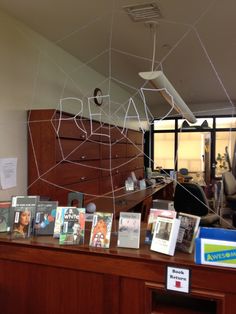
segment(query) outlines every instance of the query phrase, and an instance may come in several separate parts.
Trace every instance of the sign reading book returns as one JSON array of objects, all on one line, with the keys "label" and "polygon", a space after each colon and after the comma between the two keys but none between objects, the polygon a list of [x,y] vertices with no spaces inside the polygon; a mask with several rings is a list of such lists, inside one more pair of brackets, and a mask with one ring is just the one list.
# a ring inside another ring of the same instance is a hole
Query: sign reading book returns
[{"label": "sign reading book returns", "polygon": [[185,293],[189,293],[190,287],[190,270],[185,268],[171,267],[167,266],[166,275],[166,289],[180,292]]}]

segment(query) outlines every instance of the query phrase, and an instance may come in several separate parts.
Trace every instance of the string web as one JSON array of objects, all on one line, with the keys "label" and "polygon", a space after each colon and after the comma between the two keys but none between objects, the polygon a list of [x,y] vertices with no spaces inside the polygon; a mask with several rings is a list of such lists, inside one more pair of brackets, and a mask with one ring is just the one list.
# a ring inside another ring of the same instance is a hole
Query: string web
[{"label": "string web", "polygon": [[[223,92],[231,105],[233,110],[234,105],[217,69],[206,48],[196,27],[199,22],[209,11],[217,0],[214,0],[198,18],[193,24],[184,24],[188,28],[159,62],[155,61],[155,50],[152,59],[136,55],[113,46],[114,26],[114,17],[122,12],[115,10],[113,0],[113,9],[110,17],[110,31],[108,47],[79,66],[67,72],[39,47],[36,48],[40,51],[34,84],[34,95],[37,91],[37,85],[40,68],[41,58],[46,55],[55,66],[62,72],[65,77],[63,87],[61,91],[61,97],[58,102],[55,109],[60,113],[59,118],[53,117],[50,122],[58,139],[59,147],[62,158],[56,165],[43,172],[39,171],[38,157],[35,150],[35,142],[37,139],[33,138],[31,131],[32,122],[28,121],[28,129],[37,171],[37,178],[29,187],[33,186],[36,182],[41,181],[69,192],[77,192],[45,179],[45,175],[56,169],[61,164],[65,162],[83,166],[92,169],[108,172],[110,177],[110,192],[102,195],[98,195],[82,192],[89,199],[105,197],[113,200],[113,213],[115,217],[117,204],[114,197],[118,191],[120,200],[125,196],[125,191],[122,195],[123,187],[116,189],[113,180],[114,171],[120,170],[133,160],[143,155],[151,161],[156,169],[155,160],[151,160],[150,156],[145,155],[140,147],[127,136],[127,128],[130,123],[135,123],[144,135],[145,131],[143,127],[143,121],[150,127],[153,123],[154,118],[149,108],[146,98],[146,92],[158,93],[161,90],[146,88],[147,82],[145,82],[138,89],[127,81],[123,81],[116,77],[113,71],[113,66],[112,53],[114,53],[127,56],[131,58],[149,61],[154,70],[163,69],[163,64],[190,33],[194,33],[196,40],[199,44],[206,59],[214,73],[221,87]],[[74,73],[83,72],[85,67],[90,65],[96,60],[107,55],[108,53],[108,76],[97,83],[97,87],[101,87],[108,83],[108,91],[106,95],[99,96],[103,99],[103,105],[99,107],[94,107],[94,97],[90,97],[90,91],[86,94],[80,89],[76,81],[73,77]],[[81,150],[86,142],[96,143],[95,135],[97,135],[107,140],[98,143],[109,148],[109,161],[106,167],[96,167],[82,162],[70,160],[70,156],[77,151]],[[138,152],[136,156],[116,166],[112,166],[112,147],[120,141],[112,142],[111,137],[111,129],[114,128],[121,133],[121,138],[125,138],[129,143],[133,145]],[[64,153],[60,131],[61,123],[66,120],[73,121],[77,128],[84,132],[84,140],[76,147],[68,153]],[[132,92],[127,100],[120,102],[112,99],[112,84],[116,84],[127,89]],[[109,17],[105,13],[103,17],[98,17],[55,42],[59,45],[72,36],[105,18]],[[67,112],[67,103],[77,103],[78,109],[77,113],[73,116],[65,119],[62,114],[63,111]],[[71,96],[65,97],[65,90],[69,81],[73,83],[77,90],[79,97]],[[164,89],[172,100],[172,104],[162,116],[156,117],[161,121],[167,117],[171,117],[174,106],[173,97],[167,89]],[[88,107],[90,124],[91,128],[88,134],[84,125],[84,120],[83,115],[85,106]],[[175,26],[182,24],[173,21],[162,19],[161,23]],[[94,129],[93,119],[100,123],[99,129]],[[195,115],[201,114],[207,114],[207,109],[200,112],[194,112]],[[140,113],[140,99],[143,107],[142,116]],[[106,133],[101,133],[100,128],[107,129]],[[33,123],[41,123],[41,120],[34,120]],[[128,192],[135,195],[136,191]],[[109,121],[109,126],[103,121]],[[123,122],[120,113],[123,113]],[[57,125],[55,128],[55,121],[57,121]],[[214,210],[209,207],[210,212]],[[34,103],[34,96],[31,102]],[[176,180],[175,184],[179,184]]]}]

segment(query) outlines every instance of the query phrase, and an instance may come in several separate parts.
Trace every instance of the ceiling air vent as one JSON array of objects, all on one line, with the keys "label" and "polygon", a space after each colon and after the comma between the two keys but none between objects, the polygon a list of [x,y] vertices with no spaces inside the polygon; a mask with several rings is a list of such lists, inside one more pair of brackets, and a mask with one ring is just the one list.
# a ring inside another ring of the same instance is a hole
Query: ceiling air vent
[{"label": "ceiling air vent", "polygon": [[135,22],[141,22],[152,19],[160,19],[162,16],[159,8],[155,2],[151,2],[151,3],[138,4],[136,5],[124,6],[123,8],[128,14],[131,19]]}]

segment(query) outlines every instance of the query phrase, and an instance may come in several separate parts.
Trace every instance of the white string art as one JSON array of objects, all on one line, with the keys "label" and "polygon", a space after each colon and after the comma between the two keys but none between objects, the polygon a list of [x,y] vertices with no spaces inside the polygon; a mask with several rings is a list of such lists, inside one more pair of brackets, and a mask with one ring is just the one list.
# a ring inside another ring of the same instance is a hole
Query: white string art
[{"label": "white string art", "polygon": [[[88,197],[102,197],[106,196],[115,200],[115,191],[112,173],[117,169],[122,169],[130,160],[112,168],[111,157],[112,146],[118,142],[112,142],[110,136],[111,128],[116,128],[118,132],[122,129],[121,133],[121,137],[125,137],[138,151],[137,156],[132,158],[131,160],[144,155],[142,150],[133,142],[127,136],[127,129],[131,123],[144,134],[146,129],[152,125],[154,118],[150,110],[145,96],[145,92],[157,93],[161,90],[146,88],[147,82],[137,88],[130,83],[119,79],[113,71],[112,51],[133,58],[143,60],[144,57],[120,50],[116,47],[112,47],[112,41],[114,34],[114,16],[120,14],[120,12],[113,10],[110,25],[109,47],[95,56],[91,58],[79,66],[72,70],[67,72],[53,60],[52,61],[63,74],[65,78],[64,85],[61,92],[61,99],[55,101],[57,111],[61,113],[58,121],[57,128],[55,128],[55,122],[52,118],[51,123],[58,138],[61,156],[61,161],[55,166],[48,169],[42,174],[39,170],[38,160],[34,148],[34,142],[35,140],[32,136],[29,124],[29,132],[31,137],[33,152],[36,164],[38,178],[31,185],[40,180],[44,181],[48,184],[53,185],[59,188],[66,189],[66,187],[58,186],[56,184],[45,179],[45,174],[49,173],[55,169],[58,165],[64,162],[73,163],[79,165],[83,162],[69,160],[69,157],[75,152],[83,148],[83,144],[87,141],[96,142],[95,137],[97,135],[106,138],[106,142],[99,142],[101,145],[108,146],[110,150],[109,162],[104,168],[95,166],[94,169],[105,171],[109,173],[111,182],[111,195],[96,195],[85,193]],[[103,106],[98,107],[94,106],[94,97],[90,97],[91,89],[85,94],[79,87],[73,75],[91,64],[98,58],[103,57],[108,53],[108,77],[101,79],[96,86],[101,87],[107,82],[108,86],[106,95],[101,96],[103,99]],[[197,41],[202,49],[203,53],[215,75],[223,92],[225,95],[230,105],[235,106],[229,94],[211,58],[197,29],[197,25],[199,22],[213,6],[216,0],[213,0],[203,13],[191,24],[185,24],[187,28],[186,32],[180,37],[168,53],[158,62],[147,58],[151,62],[154,69],[163,68],[163,64],[179,45],[181,45],[186,37],[192,32],[195,34]],[[61,123],[63,120],[62,112],[67,110],[67,104],[71,102],[77,102],[78,111],[69,119],[73,120],[79,130],[84,131],[85,138],[83,142],[68,153],[64,152],[59,133]],[[125,101],[119,102],[112,99],[112,84],[116,84],[129,91],[129,95]],[[67,84],[70,79],[77,86],[80,97],[71,96],[64,97]],[[104,128],[108,125],[103,121],[109,121],[113,126],[108,126],[107,133],[100,133],[100,129],[93,129],[93,120],[98,121]],[[89,134],[83,124],[83,118],[85,110],[85,105],[88,109],[91,128]],[[167,108],[165,114],[161,117],[157,117],[160,121],[171,115],[174,106],[173,97],[166,89],[165,91],[172,99],[172,106]],[[92,21],[79,29],[58,40],[58,44],[86,28],[91,26]],[[162,19],[161,23],[172,24],[174,28],[179,23]],[[43,51],[37,47],[41,55],[47,55],[47,52]],[[37,79],[35,79],[34,93],[36,93],[37,87]],[[114,200],[113,207],[113,213],[116,214],[116,205]],[[155,161],[151,160],[150,156],[145,155],[153,163],[155,168]],[[84,163],[82,164],[86,167],[93,167]],[[100,19],[97,17],[94,23]],[[210,207],[208,211],[213,211]],[[197,115],[196,110],[193,114]],[[204,113],[207,114],[207,109]],[[73,191],[68,189],[68,192]],[[78,118],[80,122],[78,125]]]}]

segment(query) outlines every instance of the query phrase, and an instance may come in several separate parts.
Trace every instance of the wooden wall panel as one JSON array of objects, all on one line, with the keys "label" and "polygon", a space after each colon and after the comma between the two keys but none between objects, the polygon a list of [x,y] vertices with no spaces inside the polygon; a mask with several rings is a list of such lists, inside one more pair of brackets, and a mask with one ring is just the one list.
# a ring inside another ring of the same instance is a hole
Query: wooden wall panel
[{"label": "wooden wall panel", "polygon": [[21,263],[17,263],[17,268],[15,262],[0,261],[0,271],[1,313],[8,314],[18,313],[31,314],[68,314],[66,313],[74,314],[115,313],[119,314],[119,304],[118,300],[119,294],[119,282],[118,277],[93,273],[39,265],[35,264]]}]

